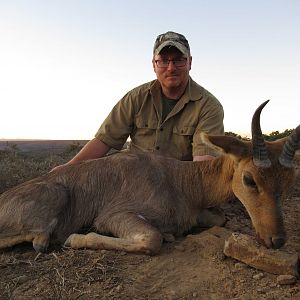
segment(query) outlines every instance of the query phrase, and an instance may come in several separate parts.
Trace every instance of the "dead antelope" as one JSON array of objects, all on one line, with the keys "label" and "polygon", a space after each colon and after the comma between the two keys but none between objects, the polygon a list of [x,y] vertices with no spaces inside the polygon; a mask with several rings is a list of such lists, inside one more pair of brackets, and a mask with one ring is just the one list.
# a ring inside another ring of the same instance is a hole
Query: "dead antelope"
[{"label": "dead antelope", "polygon": [[[0,197],[0,248],[9,247],[25,241],[32,242],[35,251],[44,252],[50,243],[60,243],[75,248],[109,249],[140,253],[155,254],[160,250],[164,234],[179,235],[187,231],[197,224],[197,217],[202,209],[222,204],[235,196],[244,204],[250,216],[258,237],[267,247],[280,248],[285,242],[286,236],[284,230],[281,203],[285,193],[291,185],[294,177],[293,156],[299,147],[300,133],[300,124],[289,137],[273,142],[265,142],[260,129],[260,114],[267,101],[255,111],[252,121],[252,142],[244,141],[229,136],[201,136],[206,143],[224,154],[213,160],[200,162],[188,162],[147,154],[118,154],[69,166],[24,183],[5,192]],[[79,234],[81,228],[93,228],[95,232],[85,234]]]}]

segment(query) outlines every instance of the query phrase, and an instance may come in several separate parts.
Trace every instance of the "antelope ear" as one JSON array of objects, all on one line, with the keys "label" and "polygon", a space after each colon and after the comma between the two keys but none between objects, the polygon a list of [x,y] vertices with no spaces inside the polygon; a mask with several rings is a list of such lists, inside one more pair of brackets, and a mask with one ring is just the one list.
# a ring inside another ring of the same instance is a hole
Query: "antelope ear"
[{"label": "antelope ear", "polygon": [[219,152],[230,154],[238,158],[244,157],[250,154],[251,152],[252,147],[250,142],[245,142],[241,140],[234,137],[226,136],[211,136],[203,132],[202,131],[201,136],[202,142],[206,144],[209,147]]},{"label": "antelope ear", "polygon": [[[276,147],[280,149],[282,149],[284,144],[286,143],[287,137],[283,137],[283,138],[278,139],[274,141],[266,141],[266,144],[270,145],[271,144]],[[300,143],[297,145],[300,146]]]},{"label": "antelope ear", "polygon": [[[268,142],[273,144],[274,144],[274,145],[283,147],[283,146],[286,142],[288,140],[288,136],[281,138],[271,142]],[[298,125],[296,129],[295,127],[295,132],[297,133],[298,139],[299,140],[297,144],[295,146],[295,150],[300,150],[300,125]],[[292,131],[291,135],[293,133]]]}]

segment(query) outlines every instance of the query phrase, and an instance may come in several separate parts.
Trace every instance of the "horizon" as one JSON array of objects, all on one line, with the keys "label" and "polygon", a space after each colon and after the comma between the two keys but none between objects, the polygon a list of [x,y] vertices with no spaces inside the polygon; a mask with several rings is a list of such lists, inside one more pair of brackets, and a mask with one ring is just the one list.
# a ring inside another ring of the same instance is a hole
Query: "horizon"
[{"label": "horizon", "polygon": [[184,34],[190,43],[193,62],[190,74],[194,80],[217,97],[223,106],[225,113],[224,125],[226,131],[249,137],[252,116],[256,108],[267,99],[272,99],[261,114],[261,126],[263,134],[295,128],[300,123],[296,109],[300,98],[299,84],[300,80],[300,2],[292,1],[266,0],[244,3],[235,0],[221,1],[187,0],[180,5],[173,5],[173,1],[145,1],[142,6],[137,0],[123,1],[114,0],[109,2],[76,0],[72,1],[51,2],[44,0],[12,1],[0,1],[0,83],[1,114],[0,121],[0,138],[20,140],[90,140],[115,104],[130,90],[155,78],[151,63],[153,45],[157,35],[170,30]]},{"label": "horizon", "polygon": [[[89,139],[56,139],[38,138],[0,138],[0,142],[20,141],[25,141],[23,142],[30,141],[89,141]],[[280,133],[278,134],[283,133],[288,130],[292,130],[296,128],[287,128],[281,131],[276,129],[266,133],[267,132],[262,132],[263,134],[268,136],[273,133],[277,132]],[[231,131],[226,131],[225,129],[225,134],[227,133],[231,133],[242,136],[240,137],[242,138],[252,138],[250,133],[239,133]],[[130,136],[127,140],[128,141],[130,140]]]}]

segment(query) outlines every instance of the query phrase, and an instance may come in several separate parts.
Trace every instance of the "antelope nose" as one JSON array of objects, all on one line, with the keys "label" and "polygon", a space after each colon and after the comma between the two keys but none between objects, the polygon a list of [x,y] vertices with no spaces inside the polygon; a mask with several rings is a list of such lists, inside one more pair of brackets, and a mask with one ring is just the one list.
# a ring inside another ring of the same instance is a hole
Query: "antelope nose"
[{"label": "antelope nose", "polygon": [[272,238],[272,248],[277,249],[282,247],[285,243],[285,241],[286,241],[284,237],[274,237],[276,238]]}]

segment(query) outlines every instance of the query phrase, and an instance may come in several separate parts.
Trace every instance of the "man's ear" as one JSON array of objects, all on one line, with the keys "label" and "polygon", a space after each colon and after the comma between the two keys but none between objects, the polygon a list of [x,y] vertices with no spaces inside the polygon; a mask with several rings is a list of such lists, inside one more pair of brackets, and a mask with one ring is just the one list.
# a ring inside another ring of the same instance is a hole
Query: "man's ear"
[{"label": "man's ear", "polygon": [[189,61],[189,70],[191,70],[192,62],[192,56],[190,56]]},{"label": "man's ear", "polygon": [[153,56],[152,63],[153,69],[156,74],[155,64],[155,60]]}]

